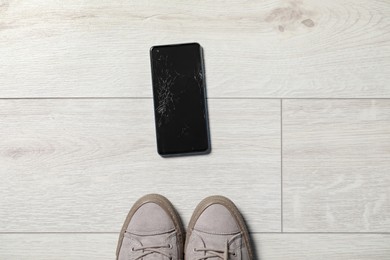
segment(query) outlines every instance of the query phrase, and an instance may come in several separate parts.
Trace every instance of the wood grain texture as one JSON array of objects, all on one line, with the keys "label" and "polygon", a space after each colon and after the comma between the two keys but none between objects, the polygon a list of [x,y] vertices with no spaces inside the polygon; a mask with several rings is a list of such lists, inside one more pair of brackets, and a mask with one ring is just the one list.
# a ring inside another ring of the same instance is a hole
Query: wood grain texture
[{"label": "wood grain texture", "polygon": [[[292,260],[312,259],[325,260],[365,260],[369,259],[382,260],[388,259],[390,252],[390,235],[370,234],[257,234],[253,234],[252,237],[257,250],[257,259],[264,260],[283,260],[287,259]],[[76,260],[93,259],[100,260],[114,259],[118,235],[116,234],[0,234],[0,241],[3,246],[0,249],[0,258],[10,260],[20,260],[29,259],[49,260],[53,259]]]},{"label": "wood grain texture", "polygon": [[156,150],[152,99],[84,99],[0,100],[0,217],[0,232],[115,232],[119,230],[128,211],[137,198],[147,193],[160,193],[172,200],[186,223],[198,202],[205,197],[214,194],[226,195],[238,204],[247,220],[252,231],[280,231],[280,100],[213,100],[209,102],[212,151],[210,155],[163,159],[158,155]]},{"label": "wood grain texture", "polygon": [[390,44],[390,2],[385,0],[338,0],[246,1],[206,1],[200,2],[186,1],[172,2],[155,0],[145,1],[87,1],[70,0],[65,3],[57,1],[21,1],[1,0],[0,8],[0,97],[151,97],[149,49],[152,45],[198,41],[204,47],[209,97],[349,97],[390,97]]},{"label": "wood grain texture", "polygon": [[375,232],[390,232],[390,100],[284,100],[283,105],[283,193],[284,231],[331,232],[358,232],[362,231]]},{"label": "wood grain texture", "polygon": [[263,260],[314,260],[368,260],[385,260],[389,259],[390,253],[390,235],[378,234],[259,234],[253,236],[257,247],[258,259]]},{"label": "wood grain texture", "polygon": [[0,234],[0,258],[8,260],[60,260],[93,259],[100,260],[115,259],[115,252],[119,234],[87,234],[63,233],[61,234]]}]

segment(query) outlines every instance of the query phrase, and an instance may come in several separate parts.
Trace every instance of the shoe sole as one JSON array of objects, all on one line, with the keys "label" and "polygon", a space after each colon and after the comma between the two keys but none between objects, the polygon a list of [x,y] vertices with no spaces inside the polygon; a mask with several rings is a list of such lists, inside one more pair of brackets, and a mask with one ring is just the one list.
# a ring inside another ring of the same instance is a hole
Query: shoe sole
[{"label": "shoe sole", "polygon": [[118,260],[119,256],[119,252],[123,242],[125,232],[133,216],[138,209],[143,205],[147,203],[155,203],[161,207],[168,214],[172,220],[174,224],[175,229],[177,233],[177,244],[179,256],[179,260],[183,260],[183,247],[184,229],[180,218],[178,214],[169,200],[163,196],[158,194],[149,194],[142,197],[138,200],[136,202],[130,210],[127,216],[120,233],[116,253],[116,259]]},{"label": "shoe sole", "polygon": [[185,253],[187,248],[188,242],[193,230],[196,223],[201,214],[210,206],[214,204],[218,204],[222,205],[227,208],[234,218],[240,229],[243,234],[243,237],[245,245],[248,250],[249,258],[254,259],[253,251],[252,248],[248,229],[242,216],[240,212],[234,203],[229,199],[223,196],[211,196],[204,199],[200,202],[194,211],[189,223],[187,230],[185,245]]}]

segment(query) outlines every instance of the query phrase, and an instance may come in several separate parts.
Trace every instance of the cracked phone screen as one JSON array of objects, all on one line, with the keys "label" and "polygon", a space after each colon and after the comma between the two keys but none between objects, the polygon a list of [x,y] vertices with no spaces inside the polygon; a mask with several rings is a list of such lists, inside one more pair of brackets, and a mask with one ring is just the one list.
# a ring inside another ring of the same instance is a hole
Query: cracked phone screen
[{"label": "cracked phone screen", "polygon": [[202,56],[202,50],[199,44],[195,43],[183,44],[159,46],[152,47],[150,52],[151,58],[153,91],[154,107],[156,130],[158,153],[163,156],[180,155],[191,153],[206,153],[210,150],[207,111],[204,71]]}]

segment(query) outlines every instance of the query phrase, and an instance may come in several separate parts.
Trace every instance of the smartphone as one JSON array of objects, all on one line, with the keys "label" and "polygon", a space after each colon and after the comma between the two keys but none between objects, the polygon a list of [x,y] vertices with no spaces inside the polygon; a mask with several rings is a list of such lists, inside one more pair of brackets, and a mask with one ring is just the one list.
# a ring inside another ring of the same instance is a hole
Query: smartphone
[{"label": "smartphone", "polygon": [[210,152],[210,143],[205,78],[205,74],[202,50],[201,46],[197,43],[187,43],[181,44],[153,46],[150,50],[153,92],[154,112],[156,129],[157,149],[159,154],[164,157],[197,154],[206,154]]}]

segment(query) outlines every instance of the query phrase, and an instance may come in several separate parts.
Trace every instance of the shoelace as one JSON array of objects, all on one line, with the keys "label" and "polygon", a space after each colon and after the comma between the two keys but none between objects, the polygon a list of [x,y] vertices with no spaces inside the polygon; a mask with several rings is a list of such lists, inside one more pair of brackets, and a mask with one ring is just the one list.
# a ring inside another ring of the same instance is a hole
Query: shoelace
[{"label": "shoelace", "polygon": [[[156,253],[164,256],[168,258],[166,259],[172,260],[172,256],[161,250],[162,249],[166,248],[170,248],[170,250],[173,246],[171,244],[168,244],[164,245],[143,245],[145,246],[132,247],[131,250],[133,252],[137,252],[142,251],[142,253],[138,256],[135,258],[130,258],[133,260],[138,260],[148,255]],[[124,236],[130,238],[131,238],[131,235],[129,233],[125,232]]]},{"label": "shoelace", "polygon": [[137,260],[142,258],[148,255],[155,253],[160,254],[166,257],[170,260],[172,260],[172,257],[159,249],[166,248],[172,248],[172,245],[168,244],[169,245],[157,245],[149,246],[133,247],[132,250],[133,252],[138,251],[143,251],[143,253],[135,258],[134,260]]},{"label": "shoelace", "polygon": [[228,242],[227,240],[224,249],[225,250],[220,250],[209,248],[204,248],[198,249],[194,248],[194,251],[201,252],[205,252],[206,255],[201,257],[197,258],[197,260],[202,260],[210,258],[219,258],[223,260],[228,260],[229,256]]}]

